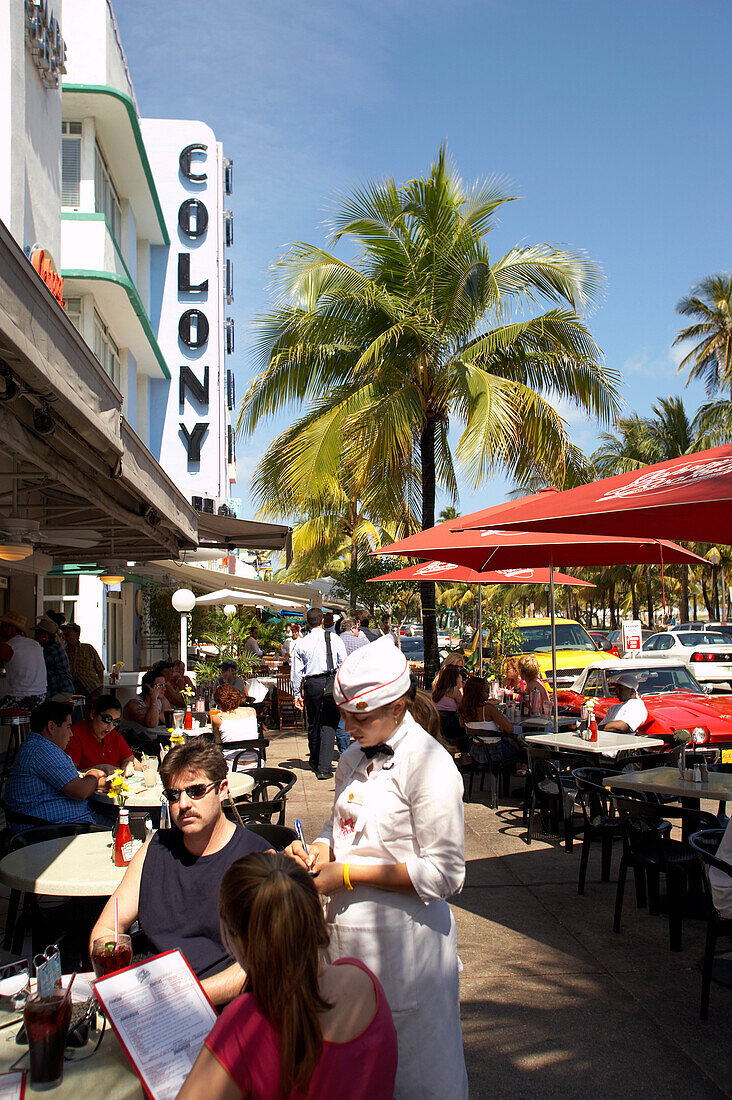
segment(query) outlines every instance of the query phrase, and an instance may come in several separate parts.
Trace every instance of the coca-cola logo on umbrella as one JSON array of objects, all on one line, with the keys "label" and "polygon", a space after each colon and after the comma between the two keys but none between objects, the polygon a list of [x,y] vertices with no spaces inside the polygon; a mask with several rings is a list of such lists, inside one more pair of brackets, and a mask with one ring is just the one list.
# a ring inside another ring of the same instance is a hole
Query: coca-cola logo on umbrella
[{"label": "coca-cola logo on umbrella", "polygon": [[457,567],[453,564],[441,562],[433,562],[428,565],[415,571],[415,576],[424,576],[436,574],[454,570]]},{"label": "coca-cola logo on umbrella", "polygon": [[603,500],[620,499],[648,492],[663,492],[708,481],[718,477],[732,474],[732,459],[727,458],[700,463],[690,462],[673,467],[667,467],[644,473],[639,473],[638,477],[627,484],[610,491],[598,498],[598,502]]}]

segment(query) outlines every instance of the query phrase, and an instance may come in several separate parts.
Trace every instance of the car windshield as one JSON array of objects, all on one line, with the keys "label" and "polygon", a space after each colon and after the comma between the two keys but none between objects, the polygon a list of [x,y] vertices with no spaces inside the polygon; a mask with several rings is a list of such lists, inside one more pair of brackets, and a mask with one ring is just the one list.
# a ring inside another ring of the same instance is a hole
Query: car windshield
[{"label": "car windshield", "polygon": [[[558,623],[556,627],[556,650],[570,650],[574,649],[596,651],[596,646],[583,627],[578,624],[566,623]],[[522,653],[551,652],[551,627],[547,625],[523,626],[517,628],[522,638],[521,649]]]},{"label": "car windshield", "polygon": [[723,634],[710,632],[696,632],[694,633],[678,633],[677,636],[682,645],[686,647],[696,647],[721,644],[728,644],[728,641]]},{"label": "car windshield", "polygon": [[424,653],[424,643],[422,638],[402,637],[400,640],[401,648],[406,657],[413,660],[423,659]]},{"label": "car windshield", "polygon": [[633,661],[631,670],[628,664],[617,667],[603,668],[608,684],[612,683],[613,677],[621,673],[631,671],[639,678],[638,694],[642,696],[677,691],[683,691],[703,694],[702,688],[696,678],[684,667],[680,665],[669,666],[665,665],[643,665],[637,661]]}]

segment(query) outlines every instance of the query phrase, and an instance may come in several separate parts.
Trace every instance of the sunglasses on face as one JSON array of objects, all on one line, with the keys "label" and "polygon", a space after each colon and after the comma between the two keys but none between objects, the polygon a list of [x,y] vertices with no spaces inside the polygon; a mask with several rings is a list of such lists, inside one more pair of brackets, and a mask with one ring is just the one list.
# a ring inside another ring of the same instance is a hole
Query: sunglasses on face
[{"label": "sunglasses on face", "polygon": [[104,713],[99,715],[100,720],[104,723],[113,726],[115,729],[118,728],[120,719],[118,718],[114,718],[112,715]]},{"label": "sunglasses on face", "polygon": [[169,803],[173,804],[177,803],[183,793],[189,798],[195,801],[202,799],[210,790],[214,788],[218,789],[220,783],[214,782],[209,784],[195,784],[182,789],[174,788],[166,788],[162,791]]}]

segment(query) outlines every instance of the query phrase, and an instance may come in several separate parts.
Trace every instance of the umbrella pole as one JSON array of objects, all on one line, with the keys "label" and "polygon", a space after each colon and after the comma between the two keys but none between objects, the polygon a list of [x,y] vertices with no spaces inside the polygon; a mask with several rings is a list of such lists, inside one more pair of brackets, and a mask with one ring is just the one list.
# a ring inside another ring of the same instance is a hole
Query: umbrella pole
[{"label": "umbrella pole", "polygon": [[553,705],[553,716],[554,732],[558,734],[558,706],[556,672],[556,640],[555,617],[555,598],[554,575],[554,567],[552,563],[550,567],[550,606],[551,628],[552,675]]},{"label": "umbrella pole", "polygon": [[483,671],[483,646],[482,623],[482,585],[478,584],[478,609],[479,613],[478,632],[479,662],[479,676],[482,677]]}]

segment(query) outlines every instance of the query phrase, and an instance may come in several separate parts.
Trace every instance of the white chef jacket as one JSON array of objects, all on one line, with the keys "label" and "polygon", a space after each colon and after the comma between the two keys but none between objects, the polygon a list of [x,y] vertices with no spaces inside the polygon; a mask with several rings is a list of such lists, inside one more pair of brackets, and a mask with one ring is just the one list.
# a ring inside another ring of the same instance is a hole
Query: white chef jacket
[{"label": "white chef jacket", "polygon": [[609,708],[605,717],[600,725],[604,727],[607,722],[616,720],[625,722],[632,731],[636,732],[648,719],[648,711],[641,698],[635,697],[623,703],[614,704]]},{"label": "white chef jacket", "polygon": [[340,889],[330,900],[327,915],[331,928],[331,957],[359,957],[375,972],[385,990],[397,1031],[400,1055],[394,1096],[400,1100],[467,1100],[468,1091],[460,1021],[457,940],[454,920],[445,899],[461,890],[465,877],[462,779],[448,753],[407,714],[387,744],[395,750],[393,756],[378,755],[369,761],[355,742],[341,756],[335,776],[336,792],[332,816],[326,823],[318,840],[332,846],[336,860],[361,864],[404,864],[417,894],[407,894],[358,885],[352,890]]},{"label": "white chef jacket", "polygon": [[408,874],[419,898],[425,902],[447,898],[462,890],[465,875],[463,793],[462,779],[448,753],[406,713],[403,721],[386,743],[395,750],[393,757],[379,755],[368,761],[356,741],[341,755],[335,777],[335,798],[332,816],[325,824],[318,839],[332,847],[337,861],[350,858],[363,864],[406,863]]},{"label": "white chef jacket", "polygon": [[47,672],[42,648],[38,642],[23,635],[17,635],[5,642],[13,651],[13,657],[6,662],[6,676],[0,678],[0,696],[9,695],[18,697],[33,696],[45,696],[47,689]]}]

